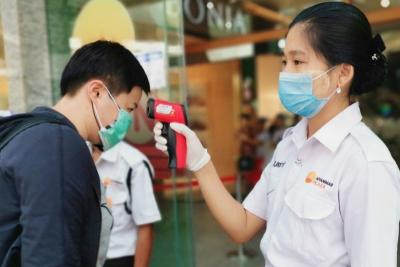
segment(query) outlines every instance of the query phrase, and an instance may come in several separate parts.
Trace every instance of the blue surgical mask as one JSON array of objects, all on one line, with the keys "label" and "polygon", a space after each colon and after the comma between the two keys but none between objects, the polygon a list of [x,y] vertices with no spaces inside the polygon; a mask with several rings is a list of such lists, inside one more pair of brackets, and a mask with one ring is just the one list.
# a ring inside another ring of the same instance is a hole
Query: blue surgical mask
[{"label": "blue surgical mask", "polygon": [[100,127],[100,129],[98,132],[102,145],[103,152],[104,151],[108,150],[123,140],[130,128],[133,120],[131,115],[126,111],[120,108],[117,104],[114,98],[108,89],[105,87],[111,99],[115,105],[118,111],[118,116],[114,123],[106,127],[102,125],[99,115],[95,106],[92,102],[93,108],[96,119]]},{"label": "blue surgical mask", "polygon": [[281,101],[283,105],[287,110],[291,112],[307,118],[311,118],[318,114],[321,110],[335,93],[340,93],[340,88],[339,88],[326,98],[322,98],[320,99],[313,95],[313,81],[321,77],[326,74],[330,71],[336,67],[333,67],[328,70],[314,78],[313,79],[312,74],[306,73],[295,73],[281,72],[279,78],[279,96]]}]

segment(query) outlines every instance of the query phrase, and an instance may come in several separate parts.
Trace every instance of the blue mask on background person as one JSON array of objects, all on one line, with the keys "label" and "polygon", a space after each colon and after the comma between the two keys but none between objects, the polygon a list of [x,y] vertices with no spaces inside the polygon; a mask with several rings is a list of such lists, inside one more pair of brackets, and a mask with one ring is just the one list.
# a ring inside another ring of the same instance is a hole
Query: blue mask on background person
[{"label": "blue mask on background person", "polygon": [[326,74],[330,71],[336,67],[333,67],[328,70],[314,78],[313,79],[312,74],[308,73],[298,73],[280,72],[279,81],[279,96],[281,101],[283,105],[287,110],[291,112],[307,118],[311,118],[318,114],[321,110],[335,93],[340,93],[342,89],[338,88],[331,95],[325,98],[320,99],[313,95],[313,81],[321,77]]}]

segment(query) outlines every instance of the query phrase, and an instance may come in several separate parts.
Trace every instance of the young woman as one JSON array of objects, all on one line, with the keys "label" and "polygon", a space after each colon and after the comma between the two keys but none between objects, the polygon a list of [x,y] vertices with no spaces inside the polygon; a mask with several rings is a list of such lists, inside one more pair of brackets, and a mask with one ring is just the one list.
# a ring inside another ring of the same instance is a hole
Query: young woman
[{"label": "young woman", "polygon": [[[351,103],[350,97],[370,92],[383,82],[386,70],[386,59],[382,53],[385,47],[380,35],[373,38],[370,25],[364,14],[354,6],[340,2],[326,2],[305,9],[291,23],[286,39],[283,60],[283,69],[279,77],[279,94],[282,104],[290,111],[304,117],[295,127],[286,130],[283,139],[278,145],[271,161],[264,171],[260,180],[243,203],[237,203],[225,189],[218,176],[209,155],[193,132],[183,124],[170,124],[174,130],[186,136],[188,147],[187,168],[195,173],[209,208],[229,236],[236,242],[246,242],[266,227],[266,231],[261,242],[261,249],[266,261],[265,266],[288,267],[332,266],[373,267],[381,266],[396,267],[398,230],[400,211],[400,172],[386,146],[363,122],[358,103]],[[166,140],[160,136],[162,125],[157,124],[154,130],[158,148],[166,152]]]}]

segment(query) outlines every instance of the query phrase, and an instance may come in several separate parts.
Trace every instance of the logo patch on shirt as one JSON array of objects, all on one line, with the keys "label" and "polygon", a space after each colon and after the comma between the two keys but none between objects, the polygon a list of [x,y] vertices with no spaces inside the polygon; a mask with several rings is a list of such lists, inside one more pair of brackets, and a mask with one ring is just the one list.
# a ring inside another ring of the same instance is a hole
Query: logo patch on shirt
[{"label": "logo patch on shirt", "polygon": [[274,160],[273,167],[278,168],[283,168],[286,163],[287,162],[283,162],[275,161]]},{"label": "logo patch on shirt", "polygon": [[305,183],[309,184],[313,184],[319,187],[325,189],[323,188],[329,187],[333,187],[333,183],[327,180],[320,177],[315,173],[317,172],[311,171],[307,176],[305,180]]}]

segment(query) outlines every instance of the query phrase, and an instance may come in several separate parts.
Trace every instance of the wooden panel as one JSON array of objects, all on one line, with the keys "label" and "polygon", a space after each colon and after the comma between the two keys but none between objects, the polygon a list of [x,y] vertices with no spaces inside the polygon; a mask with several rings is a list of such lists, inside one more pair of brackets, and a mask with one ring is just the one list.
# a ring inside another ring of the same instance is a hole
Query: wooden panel
[{"label": "wooden panel", "polygon": [[[201,132],[202,137],[206,142],[214,163],[220,176],[231,176],[235,174],[236,157],[238,154],[238,142],[235,138],[236,126],[239,116],[238,104],[240,88],[239,89],[240,79],[240,63],[236,61],[229,62],[195,65],[188,66],[187,73],[189,88],[189,96],[191,90],[206,90],[205,108],[206,110],[202,116],[207,122],[207,130]],[[196,107],[191,112],[201,112],[201,107]],[[191,111],[191,106],[189,103],[189,114]]]},{"label": "wooden panel", "polygon": [[279,99],[278,92],[278,83],[279,73],[281,69],[281,57],[274,55],[263,55],[256,58],[256,63],[258,99],[258,109],[259,115],[264,117],[273,118],[277,113],[282,112],[286,112]]},{"label": "wooden panel", "polygon": [[257,16],[269,21],[286,24],[286,26],[290,24],[292,18],[288,17],[284,15],[278,11],[273,10],[260,5],[248,0],[242,2],[242,4],[243,10],[250,14],[254,15],[252,16]]},{"label": "wooden panel", "polygon": [[366,14],[369,21],[373,26],[376,26],[391,23],[400,21],[400,7],[392,7],[390,8],[384,9],[380,9],[375,11],[371,11],[367,13]]},{"label": "wooden panel", "polygon": [[204,52],[209,49],[216,48],[231,46],[249,43],[256,43],[263,42],[280,39],[284,37],[287,32],[287,28],[282,29],[271,30],[255,33],[233,37],[219,39],[205,42],[197,44],[192,44],[185,46],[185,53],[190,54]]}]

